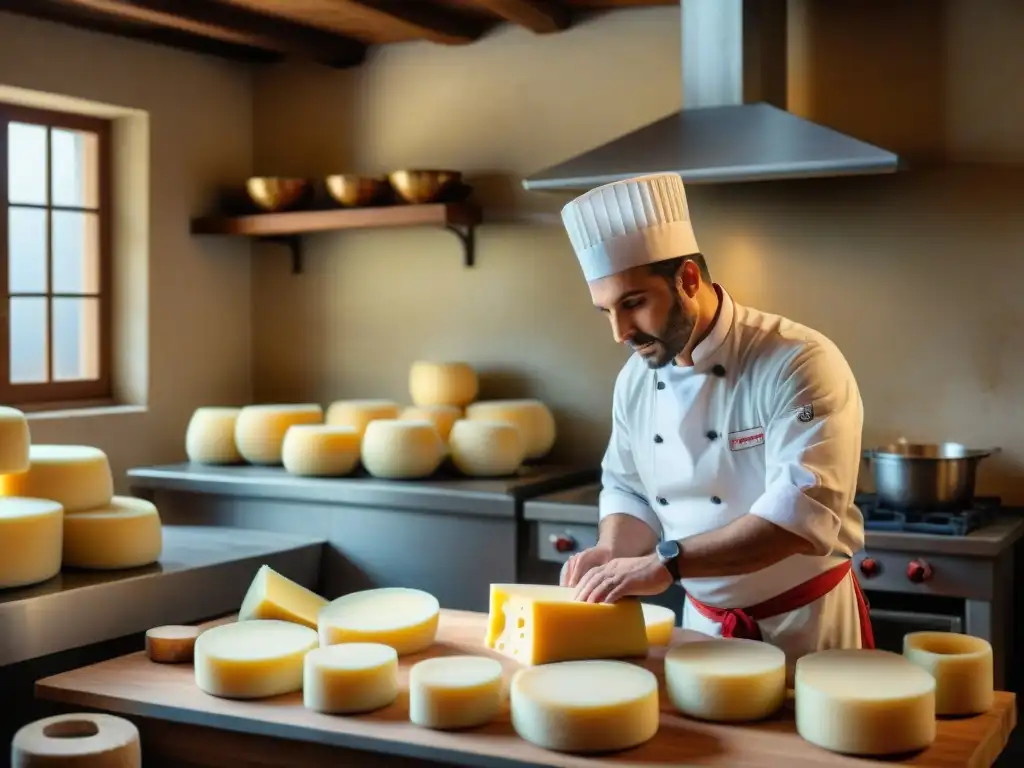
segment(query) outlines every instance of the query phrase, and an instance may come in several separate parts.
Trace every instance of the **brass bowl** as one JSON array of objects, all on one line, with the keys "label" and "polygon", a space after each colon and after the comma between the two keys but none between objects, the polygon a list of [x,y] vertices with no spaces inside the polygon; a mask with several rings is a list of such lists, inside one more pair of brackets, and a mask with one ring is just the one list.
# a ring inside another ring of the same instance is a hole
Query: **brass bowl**
[{"label": "brass bowl", "polygon": [[306,195],[310,188],[309,180],[297,178],[267,177],[252,177],[246,181],[246,190],[251,200],[264,211],[273,212],[285,210],[298,204]]},{"label": "brass bowl", "polygon": [[325,185],[330,196],[341,205],[347,207],[358,207],[371,205],[381,201],[390,190],[388,180],[384,177],[371,177],[352,174],[337,174],[325,177]]},{"label": "brass bowl", "polygon": [[404,170],[391,173],[389,179],[391,185],[402,199],[411,204],[424,204],[437,201],[451,186],[461,183],[462,177],[461,172],[449,170]]}]

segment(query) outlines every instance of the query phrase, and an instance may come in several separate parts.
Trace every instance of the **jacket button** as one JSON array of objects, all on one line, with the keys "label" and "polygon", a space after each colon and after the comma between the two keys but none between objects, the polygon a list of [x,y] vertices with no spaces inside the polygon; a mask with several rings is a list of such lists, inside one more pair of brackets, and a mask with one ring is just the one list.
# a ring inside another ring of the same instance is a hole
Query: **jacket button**
[{"label": "jacket button", "polygon": [[714,375],[720,377],[724,377],[726,374],[726,369],[720,364],[716,364],[711,370]]},{"label": "jacket button", "polygon": [[665,383],[661,381],[658,381],[656,387],[659,391],[665,389]]},{"label": "jacket button", "polygon": [[654,439],[654,442],[659,444],[663,442],[663,438],[659,435],[655,435],[653,439]]},{"label": "jacket button", "polygon": [[706,433],[706,437],[710,440],[714,440],[719,437],[719,433],[714,430],[710,430]]},{"label": "jacket button", "polygon": [[662,497],[657,497],[659,498],[657,500],[659,504],[663,505],[663,506],[668,504],[668,500],[666,498]]},{"label": "jacket button", "polygon": [[717,505],[722,503],[722,499],[720,497],[716,496],[712,496],[710,500],[711,500],[712,503]]}]

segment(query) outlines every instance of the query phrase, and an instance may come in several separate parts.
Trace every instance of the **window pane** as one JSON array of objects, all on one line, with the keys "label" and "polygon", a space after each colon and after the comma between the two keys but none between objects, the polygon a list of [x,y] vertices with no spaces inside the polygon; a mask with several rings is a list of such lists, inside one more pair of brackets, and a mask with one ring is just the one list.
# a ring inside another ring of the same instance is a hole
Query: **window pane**
[{"label": "window pane", "polygon": [[53,204],[59,206],[98,208],[98,139],[97,134],[53,128],[51,132],[51,166]]},{"label": "window pane", "polygon": [[99,226],[97,214],[54,210],[51,215],[53,274],[53,293],[85,293],[94,294],[99,292]]},{"label": "window pane", "polygon": [[25,383],[38,383],[47,381],[47,298],[14,297],[9,300],[10,304],[10,379],[12,384]]},{"label": "window pane", "polygon": [[8,200],[13,203],[47,204],[46,180],[47,172],[47,128],[43,126],[12,122],[8,126]]},{"label": "window pane", "polygon": [[45,210],[33,208],[20,208],[11,206],[8,210],[9,281],[8,292],[13,293],[47,293],[47,216]]},{"label": "window pane", "polygon": [[95,298],[54,298],[53,303],[53,380],[96,380],[99,376],[99,300]]}]

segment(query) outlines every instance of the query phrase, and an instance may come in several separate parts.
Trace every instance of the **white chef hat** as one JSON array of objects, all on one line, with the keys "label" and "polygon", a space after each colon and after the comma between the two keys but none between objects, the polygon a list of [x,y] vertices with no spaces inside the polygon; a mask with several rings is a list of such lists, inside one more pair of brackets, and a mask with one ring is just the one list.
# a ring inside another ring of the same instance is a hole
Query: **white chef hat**
[{"label": "white chef hat", "polygon": [[563,208],[562,219],[587,281],[593,281],[641,265],[693,254],[699,251],[691,223],[683,182],[679,174],[657,174],[618,181],[598,187],[578,197]]}]

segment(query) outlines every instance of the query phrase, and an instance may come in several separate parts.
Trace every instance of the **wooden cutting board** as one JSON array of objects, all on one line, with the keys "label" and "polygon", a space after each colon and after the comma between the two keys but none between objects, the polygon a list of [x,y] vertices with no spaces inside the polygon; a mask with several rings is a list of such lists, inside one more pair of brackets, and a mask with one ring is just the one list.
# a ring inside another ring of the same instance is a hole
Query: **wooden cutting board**
[{"label": "wooden cutting board", "polygon": [[[191,665],[175,666],[151,663],[142,651],[40,680],[36,685],[37,697],[77,707],[93,709],[140,718],[144,751],[155,756],[148,766],[169,759],[206,765],[294,765],[309,768],[318,765],[383,765],[390,757],[468,766],[650,766],[656,764],[726,766],[733,768],[830,768],[903,765],[942,768],[989,768],[1001,752],[1016,721],[1015,694],[999,692],[991,712],[967,719],[940,720],[937,741],[926,751],[901,761],[871,761],[840,756],[810,745],[796,734],[791,701],[777,716],[763,723],[740,726],[725,726],[692,721],[674,713],[662,686],[662,713],[659,735],[643,746],[611,756],[581,757],[553,753],[529,744],[515,735],[506,708],[501,717],[488,726],[459,733],[434,732],[409,724],[407,696],[403,695],[392,705],[373,714],[348,717],[324,715],[304,709],[300,693],[252,702],[217,699],[195,687]],[[422,658],[462,653],[485,654],[501,660],[509,676],[519,665],[483,647],[486,614],[445,610],[441,617],[437,642],[429,652],[401,659],[400,681],[405,688],[409,666]],[[661,677],[664,649],[653,649],[643,664]],[[686,633],[677,629],[676,642],[686,641]],[[341,751],[357,750],[339,761]],[[182,729],[199,729],[199,733],[182,733]]]}]

